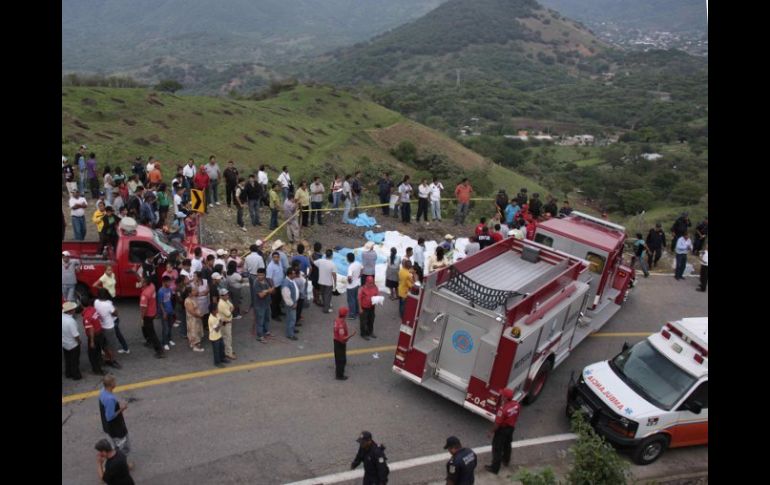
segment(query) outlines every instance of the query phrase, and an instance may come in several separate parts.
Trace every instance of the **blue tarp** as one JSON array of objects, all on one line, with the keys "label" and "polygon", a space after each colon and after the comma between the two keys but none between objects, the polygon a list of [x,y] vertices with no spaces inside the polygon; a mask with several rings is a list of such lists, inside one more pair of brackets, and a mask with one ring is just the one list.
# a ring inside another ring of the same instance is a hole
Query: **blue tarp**
[{"label": "blue tarp", "polygon": [[376,218],[372,217],[365,214],[360,214],[354,219],[348,218],[345,222],[349,224],[352,224],[358,227],[374,227],[376,224]]},{"label": "blue tarp", "polygon": [[[347,275],[347,272],[349,264],[347,260],[347,253],[353,252],[355,256],[355,261],[362,262],[361,256],[363,249],[361,248],[354,249],[346,248],[342,248],[338,251],[334,251],[332,259],[335,265],[337,274],[340,275]],[[386,258],[378,254],[377,260],[376,264],[381,264],[386,262]]]},{"label": "blue tarp", "polygon": [[370,231],[366,231],[364,235],[367,241],[371,241],[375,243],[376,244],[380,244],[384,241],[385,237],[385,232],[375,233],[373,231],[369,230]]}]

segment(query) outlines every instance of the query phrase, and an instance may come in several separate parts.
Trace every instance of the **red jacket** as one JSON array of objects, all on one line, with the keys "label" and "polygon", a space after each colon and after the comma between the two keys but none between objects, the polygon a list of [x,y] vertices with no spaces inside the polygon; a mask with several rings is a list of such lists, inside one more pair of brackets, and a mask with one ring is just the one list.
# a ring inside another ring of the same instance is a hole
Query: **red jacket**
[{"label": "red jacket", "polygon": [[193,179],[194,184],[196,189],[205,190],[209,185],[210,179],[206,171],[201,169],[196,174]]},{"label": "red jacket", "polygon": [[475,235],[478,236],[482,234],[483,230],[483,227],[487,224],[483,223],[480,223],[476,226],[475,231]]},{"label": "red jacket", "polygon": [[373,296],[377,296],[379,294],[379,290],[376,285],[372,287],[368,287],[365,285],[360,288],[358,296],[359,304],[362,309],[368,309],[373,307],[372,300],[371,300]]},{"label": "red jacket", "polygon": [[88,330],[93,330],[95,336],[102,332],[101,320],[99,315],[93,306],[89,306],[84,309],[82,315],[84,328],[88,334]]},{"label": "red jacket", "polygon": [[345,317],[335,319],[334,326],[334,340],[342,343],[346,343],[349,338],[349,334],[347,325]]},{"label": "red jacket", "polygon": [[530,222],[526,227],[526,238],[529,240],[534,240],[537,225],[535,220],[534,219],[530,221]]},{"label": "red jacket", "polygon": [[495,421],[495,424],[501,427],[515,427],[519,414],[521,405],[517,401],[513,400],[507,402],[501,407],[498,410]]},{"label": "red jacket", "polygon": [[499,232],[494,232],[490,234],[494,243],[498,242],[504,239],[504,236]]}]

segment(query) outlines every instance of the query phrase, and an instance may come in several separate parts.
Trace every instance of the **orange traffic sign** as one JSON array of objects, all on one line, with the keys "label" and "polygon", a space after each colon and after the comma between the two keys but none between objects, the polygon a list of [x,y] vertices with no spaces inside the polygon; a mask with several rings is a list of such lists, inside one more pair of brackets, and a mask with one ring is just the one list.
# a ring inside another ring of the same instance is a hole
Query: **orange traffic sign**
[{"label": "orange traffic sign", "polygon": [[191,203],[192,209],[200,213],[205,213],[205,196],[202,190],[195,189],[191,189]]}]

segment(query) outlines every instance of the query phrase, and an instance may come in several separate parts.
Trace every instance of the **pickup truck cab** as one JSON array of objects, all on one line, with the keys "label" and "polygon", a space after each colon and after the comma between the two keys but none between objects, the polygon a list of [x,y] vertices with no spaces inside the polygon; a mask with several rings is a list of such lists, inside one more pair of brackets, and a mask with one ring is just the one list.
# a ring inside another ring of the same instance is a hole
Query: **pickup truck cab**
[{"label": "pickup truck cab", "polygon": [[567,414],[582,411],[596,431],[618,447],[632,450],[632,458],[637,464],[644,465],[654,462],[668,448],[708,444],[708,317],[700,318],[687,318],[667,323],[660,331],[631,347],[626,344],[622,352],[611,360],[590,365],[583,370],[577,382],[571,381],[568,392]]},{"label": "pickup truck cab", "polygon": [[[147,257],[148,252],[158,257],[161,262],[160,266],[165,266],[165,260],[172,255],[184,259],[194,248],[197,239],[188,238],[180,242],[170,240],[162,231],[136,224],[129,218],[124,218],[120,225],[118,242],[115,251],[109,245],[104,253],[99,253],[100,242],[80,241],[63,241],[61,251],[69,251],[71,259],[80,261],[80,270],[77,274],[76,294],[79,301],[84,301],[96,295],[97,289],[92,286],[103,274],[107,265],[112,265],[116,280],[116,297],[139,297],[141,290],[137,271],[141,264]],[[214,252],[210,249],[203,248],[204,257]]]}]

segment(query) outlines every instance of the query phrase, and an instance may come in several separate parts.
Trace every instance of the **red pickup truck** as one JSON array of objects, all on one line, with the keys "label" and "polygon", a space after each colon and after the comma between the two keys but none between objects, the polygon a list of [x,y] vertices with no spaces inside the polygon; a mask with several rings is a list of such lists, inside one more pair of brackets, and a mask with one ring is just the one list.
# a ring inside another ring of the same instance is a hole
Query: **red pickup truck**
[{"label": "red pickup truck", "polygon": [[[196,227],[188,226],[187,236],[183,241],[171,240],[161,230],[154,230],[142,225],[138,225],[127,230],[124,226],[119,229],[119,238],[115,251],[109,245],[104,254],[99,253],[100,242],[74,241],[62,241],[62,251],[68,251],[72,259],[80,261],[81,266],[77,276],[76,292],[78,300],[82,301],[96,295],[97,289],[92,286],[105,273],[105,266],[111,265],[116,279],[116,297],[138,297],[141,291],[137,271],[150,251],[154,256],[160,253],[164,260],[175,253],[181,258],[190,257],[195,247],[199,246]],[[215,252],[210,249],[202,246],[204,257]],[[158,274],[162,274],[162,268],[159,268]]]}]

